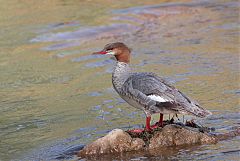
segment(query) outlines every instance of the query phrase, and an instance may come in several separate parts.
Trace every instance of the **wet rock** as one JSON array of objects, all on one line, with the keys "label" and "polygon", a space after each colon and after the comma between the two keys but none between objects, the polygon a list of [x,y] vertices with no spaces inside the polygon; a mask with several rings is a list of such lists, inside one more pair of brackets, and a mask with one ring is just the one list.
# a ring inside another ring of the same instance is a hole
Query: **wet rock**
[{"label": "wet rock", "polygon": [[150,151],[159,148],[174,147],[182,145],[207,144],[217,143],[219,141],[228,139],[240,135],[240,128],[237,128],[232,131],[222,134],[211,134],[205,131],[202,131],[202,127],[191,127],[196,124],[193,121],[190,126],[179,124],[174,123],[165,125],[163,128],[158,128],[151,132],[147,132],[145,131],[137,135],[131,132],[131,130],[126,132],[120,129],[113,130],[105,136],[96,140],[88,145],[86,145],[83,149],[78,152],[78,156],[82,158],[90,157],[105,154],[109,154],[126,152],[133,151],[149,150]]},{"label": "wet rock", "polygon": [[217,134],[213,134],[218,141],[220,141],[230,139],[232,138],[240,135],[240,128],[238,127],[236,127],[232,130],[234,131],[230,131],[226,133]]},{"label": "wet rock", "polygon": [[95,155],[113,153],[118,153],[136,150],[140,150],[144,148],[145,144],[143,140],[139,138],[133,138],[127,133],[120,129],[115,129],[103,137],[98,139],[92,143],[84,147],[78,154],[78,156],[83,157],[91,155]]},{"label": "wet rock", "polygon": [[210,135],[206,133],[204,133],[185,127],[174,125],[167,125],[163,128],[158,131],[156,131],[152,134],[148,135],[149,140],[141,138],[136,138],[132,137],[126,132],[120,129],[116,129],[112,131],[105,136],[84,147],[78,154],[78,156],[83,157],[94,155],[106,154],[113,153],[118,153],[130,151],[144,150],[152,149],[160,147],[167,147],[172,146],[185,145],[209,143],[216,143],[217,141],[216,137]]},{"label": "wet rock", "polygon": [[191,128],[184,127],[177,125],[166,125],[162,130],[158,131],[155,132],[153,136],[150,140],[149,149],[152,149],[162,147],[175,146],[184,145],[203,144],[216,143],[217,141],[216,137],[210,135],[206,133],[204,133],[194,130]]}]

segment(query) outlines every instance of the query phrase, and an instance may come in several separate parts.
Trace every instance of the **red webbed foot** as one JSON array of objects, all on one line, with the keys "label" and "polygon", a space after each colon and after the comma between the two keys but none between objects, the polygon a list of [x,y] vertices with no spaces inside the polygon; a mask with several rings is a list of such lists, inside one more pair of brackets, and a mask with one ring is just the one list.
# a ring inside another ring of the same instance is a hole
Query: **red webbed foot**
[{"label": "red webbed foot", "polygon": [[145,129],[132,129],[134,130],[130,130],[127,132],[139,134],[145,131],[143,130]]}]

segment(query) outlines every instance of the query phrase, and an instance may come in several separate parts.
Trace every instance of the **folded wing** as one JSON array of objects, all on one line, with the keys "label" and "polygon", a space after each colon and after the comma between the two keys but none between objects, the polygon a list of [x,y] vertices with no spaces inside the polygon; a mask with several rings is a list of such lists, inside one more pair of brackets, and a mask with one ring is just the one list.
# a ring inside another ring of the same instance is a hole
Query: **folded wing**
[{"label": "folded wing", "polygon": [[153,73],[133,73],[126,81],[124,84],[123,89],[124,93],[128,93],[129,97],[130,97],[141,104],[147,108],[153,108],[148,110],[153,111],[158,111],[158,108],[165,108],[165,110],[167,110],[172,111],[176,113],[191,114],[200,117],[204,117],[212,113],[204,109],[195,101],[191,99],[178,90],[173,86],[168,83],[163,79],[159,77]]}]

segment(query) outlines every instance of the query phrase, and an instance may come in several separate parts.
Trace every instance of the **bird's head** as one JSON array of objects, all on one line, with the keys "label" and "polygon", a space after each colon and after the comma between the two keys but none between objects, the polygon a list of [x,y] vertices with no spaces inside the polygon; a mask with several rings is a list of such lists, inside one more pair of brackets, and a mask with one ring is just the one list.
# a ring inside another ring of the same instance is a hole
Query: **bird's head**
[{"label": "bird's head", "polygon": [[114,42],[116,43],[111,43],[104,46],[103,50],[96,52],[92,53],[95,54],[110,55],[114,55],[116,57],[117,61],[128,63],[130,62],[130,53],[131,51],[124,43],[120,42]]}]

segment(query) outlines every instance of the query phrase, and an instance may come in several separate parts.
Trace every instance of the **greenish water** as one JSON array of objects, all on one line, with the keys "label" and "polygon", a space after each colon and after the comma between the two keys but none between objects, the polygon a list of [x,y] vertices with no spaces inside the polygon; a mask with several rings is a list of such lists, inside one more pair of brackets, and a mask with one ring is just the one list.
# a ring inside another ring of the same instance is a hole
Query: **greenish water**
[{"label": "greenish water", "polygon": [[[124,128],[141,127],[144,123],[144,116],[142,112],[129,107],[116,93],[112,88],[111,81],[111,72],[114,65],[114,60],[108,57],[100,56],[92,56],[91,53],[100,49],[107,43],[115,41],[122,41],[126,43],[133,49],[132,64],[137,71],[150,71],[166,78],[182,91],[198,101],[213,113],[211,117],[198,121],[206,126],[215,127],[218,133],[231,130],[239,125],[239,27],[239,2],[235,1],[162,1],[153,0],[149,1],[121,1],[117,2],[107,1],[63,1],[59,0],[49,1],[13,1],[1,1],[0,12],[0,106],[0,160],[51,160],[70,159],[74,158],[71,152],[105,134],[115,128]],[[203,145],[151,152],[141,153],[128,153],[121,156],[107,156],[102,160],[142,160],[172,160],[176,159],[185,160],[237,160],[239,156],[239,137],[212,145]]]}]

